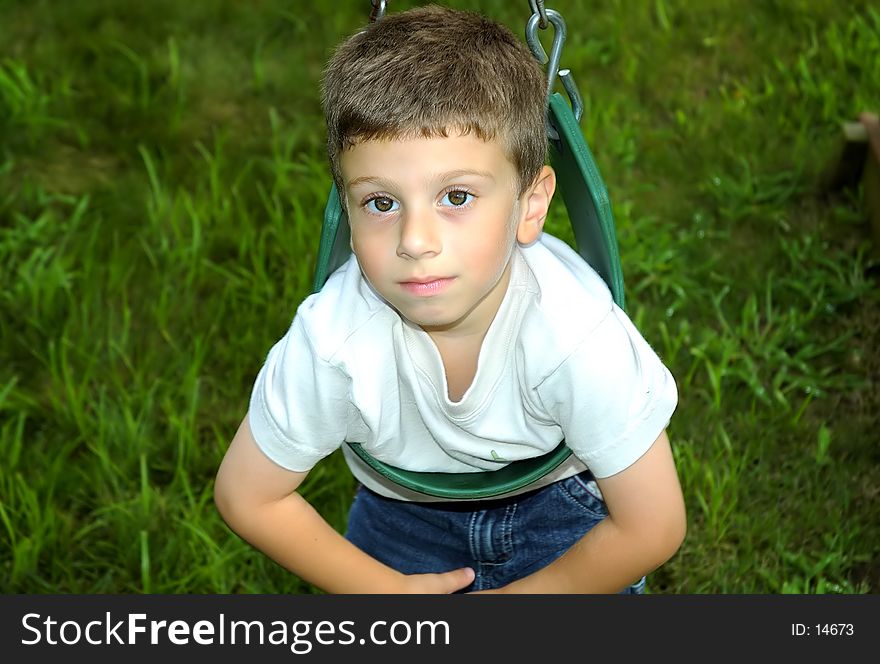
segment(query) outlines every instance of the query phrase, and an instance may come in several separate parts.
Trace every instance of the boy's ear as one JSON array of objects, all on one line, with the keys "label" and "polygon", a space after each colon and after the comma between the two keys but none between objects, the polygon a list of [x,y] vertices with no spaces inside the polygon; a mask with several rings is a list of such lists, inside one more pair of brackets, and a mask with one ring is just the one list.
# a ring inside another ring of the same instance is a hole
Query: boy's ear
[{"label": "boy's ear", "polygon": [[539,173],[535,181],[524,195],[523,211],[517,229],[517,241],[522,245],[529,245],[536,241],[542,232],[543,227],[556,186],[556,180],[555,171],[546,164]]}]

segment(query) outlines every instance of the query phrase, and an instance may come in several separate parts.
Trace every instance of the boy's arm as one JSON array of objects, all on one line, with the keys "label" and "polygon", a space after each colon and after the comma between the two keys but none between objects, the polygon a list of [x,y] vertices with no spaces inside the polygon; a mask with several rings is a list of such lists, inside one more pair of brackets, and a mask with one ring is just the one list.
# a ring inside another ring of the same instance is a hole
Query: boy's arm
[{"label": "boy's arm", "polygon": [[648,451],[630,467],[610,477],[596,480],[609,511],[609,516],[601,521],[563,555],[548,566],[501,589],[505,593],[617,593],[666,562],[679,548],[686,533],[686,516],[684,502],[667,435],[664,430]]},{"label": "boy's arm", "polygon": [[362,552],[331,527],[296,490],[308,473],[289,471],[277,465],[262,452],[255,442],[246,416],[242,422],[220,466],[215,483],[215,501],[221,515],[232,530],[285,568],[327,592],[340,593],[449,593],[470,585],[474,573],[466,568],[438,574],[403,575]]}]

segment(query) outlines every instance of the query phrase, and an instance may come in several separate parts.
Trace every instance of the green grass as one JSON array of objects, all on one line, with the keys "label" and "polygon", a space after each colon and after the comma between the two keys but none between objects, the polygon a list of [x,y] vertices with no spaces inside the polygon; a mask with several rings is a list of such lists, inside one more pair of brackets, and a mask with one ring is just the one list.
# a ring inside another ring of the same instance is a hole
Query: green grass
[{"label": "green grass", "polygon": [[[5,2],[0,6],[0,209],[0,590],[7,593],[140,593],[315,592],[230,534],[212,506],[212,478],[247,404],[252,382],[271,344],[284,333],[298,302],[308,293],[329,182],[318,93],[321,65],[335,43],[365,21],[370,3],[233,2]],[[560,1],[549,5],[562,12],[570,28],[561,66],[571,68],[587,105],[582,125],[612,197],[631,315],[677,377],[681,401],[669,429],[688,507],[690,531],[680,552],[648,579],[651,593],[880,593],[880,401],[877,388],[880,315],[877,262],[859,192],[826,192],[821,178],[834,153],[840,122],[880,107],[880,13],[868,3],[801,0],[625,3]],[[354,483],[337,454],[312,472],[304,491],[333,525],[342,530]],[[486,12],[522,34],[528,4],[457,0],[450,5]],[[572,237],[559,205],[548,222],[550,231]],[[390,12],[418,4],[400,0]]]}]

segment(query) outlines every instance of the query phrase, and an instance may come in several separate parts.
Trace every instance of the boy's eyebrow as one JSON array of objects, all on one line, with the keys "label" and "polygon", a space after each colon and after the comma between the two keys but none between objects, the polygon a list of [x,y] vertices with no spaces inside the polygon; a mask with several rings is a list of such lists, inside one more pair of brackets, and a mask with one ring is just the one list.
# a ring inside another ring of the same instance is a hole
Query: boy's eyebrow
[{"label": "boy's eyebrow", "polygon": [[[495,178],[490,172],[471,169],[457,169],[432,176],[431,181],[443,181],[463,176],[476,176],[490,180],[494,182]],[[397,184],[392,180],[376,176],[363,176],[354,179],[346,185],[350,189],[358,185],[367,183],[381,185],[392,185]]]}]

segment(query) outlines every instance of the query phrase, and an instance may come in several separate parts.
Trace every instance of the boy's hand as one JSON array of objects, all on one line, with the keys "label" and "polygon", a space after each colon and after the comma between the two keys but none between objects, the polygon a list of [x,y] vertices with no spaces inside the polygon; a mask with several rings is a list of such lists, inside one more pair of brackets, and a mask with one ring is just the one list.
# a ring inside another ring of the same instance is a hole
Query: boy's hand
[{"label": "boy's hand", "polygon": [[628,468],[610,477],[596,480],[608,507],[609,515],[587,533],[561,557],[538,571],[491,592],[509,594],[583,593],[616,593],[665,562],[679,549],[686,532],[685,506],[668,438],[664,430],[643,456]]},{"label": "boy's hand", "polygon": [[448,594],[453,593],[466,587],[472,583],[475,577],[474,571],[470,568],[462,568],[443,573],[413,574],[404,577],[405,593],[414,594]]}]

